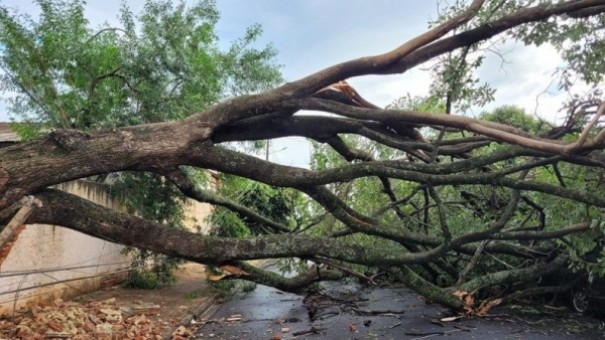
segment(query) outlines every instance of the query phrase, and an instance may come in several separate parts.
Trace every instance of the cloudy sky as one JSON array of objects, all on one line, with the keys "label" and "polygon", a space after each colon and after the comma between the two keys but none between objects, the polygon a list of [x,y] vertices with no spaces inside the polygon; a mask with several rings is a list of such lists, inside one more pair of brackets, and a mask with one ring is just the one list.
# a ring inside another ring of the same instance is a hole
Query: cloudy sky
[{"label": "cloudy sky", "polygon": [[[437,17],[437,0],[418,1],[414,0],[288,0],[218,0],[217,4],[222,16],[218,26],[218,35],[225,44],[242,36],[247,26],[258,22],[264,27],[263,43],[272,43],[279,52],[279,63],[283,65],[283,72],[287,80],[294,80],[332,64],[361,56],[386,52],[427,29],[429,19]],[[489,55],[480,72],[482,79],[497,87],[496,101],[485,108],[476,108],[466,114],[473,115],[496,106],[507,104],[519,105],[543,118],[554,120],[564,95],[555,92],[551,83],[552,72],[562,64],[556,53],[549,47],[533,48],[508,44],[500,49],[505,61],[495,54]],[[418,69],[402,75],[383,77],[374,76],[357,78],[350,81],[364,97],[378,105],[383,106],[405,94],[422,95],[427,92],[430,80],[428,72]],[[121,0],[89,0],[87,6],[87,17],[95,27],[105,22],[114,23]],[[303,142],[297,140],[286,143],[275,143],[275,157],[295,166],[307,161],[285,161],[288,154],[304,152]],[[34,15],[39,12],[31,0],[0,0],[0,4]],[[134,12],[138,13],[142,6],[143,1],[129,0],[127,2]],[[0,101],[0,121],[7,120],[5,105]]]}]

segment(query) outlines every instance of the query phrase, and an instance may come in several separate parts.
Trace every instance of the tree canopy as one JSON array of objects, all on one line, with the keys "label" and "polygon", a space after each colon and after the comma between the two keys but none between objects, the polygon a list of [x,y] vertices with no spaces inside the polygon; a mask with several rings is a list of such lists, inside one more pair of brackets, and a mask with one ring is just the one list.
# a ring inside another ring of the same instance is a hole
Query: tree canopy
[{"label": "tree canopy", "polygon": [[[73,26],[53,28],[57,2],[40,0],[45,15],[40,23],[1,9],[3,86],[19,93],[13,108],[53,126],[31,141],[0,149],[0,221],[8,221],[24,196],[34,195],[44,204],[33,212],[28,221],[59,225],[115,242],[224,268],[228,278],[240,278],[298,293],[314,282],[352,276],[373,285],[381,276],[401,281],[431,300],[478,314],[488,306],[522,297],[564,291],[579,275],[541,286],[537,279],[572,268],[594,275],[605,273],[602,263],[594,258],[603,252],[602,196],[605,138],[601,117],[605,111],[601,96],[605,0],[554,1],[490,1],[454,2],[426,32],[385,53],[345,61],[282,85],[269,48],[258,50],[247,46],[260,32],[256,25],[226,52],[217,49],[212,26],[219,17],[211,3],[203,2],[188,10],[165,2],[148,2],[137,29],[128,9],[122,9],[122,27],[90,31],[81,15],[82,2],[69,2]],[[553,44],[567,63],[558,76],[561,91],[575,92],[579,80],[594,91],[573,97],[565,106],[566,118],[559,122],[544,122],[507,103],[474,119],[463,114],[467,108],[491,102],[495,90],[478,78],[476,71],[494,37],[529,44]],[[169,227],[169,222],[110,210],[48,187],[69,180],[126,171],[161,176],[169,187],[189,197],[221,207],[222,215],[214,216],[217,230],[209,236]],[[427,98],[403,97],[384,109],[369,102],[346,82],[347,78],[403,73],[431,60],[435,64],[433,85]],[[310,169],[281,165],[258,157],[233,143],[254,142],[289,136],[304,136],[315,143]],[[316,263],[312,269],[304,265],[300,274],[291,278],[253,267],[246,260],[267,258]],[[214,192],[195,179],[198,170],[212,170],[232,181]],[[305,110],[330,114],[301,114]]]},{"label": "tree canopy", "polygon": [[[93,29],[84,15],[85,1],[44,1],[38,2],[42,13],[37,21],[28,16],[4,11],[0,13],[0,23],[4,29],[0,35],[0,44],[4,46],[2,64],[4,75],[0,82],[1,88],[14,92],[15,96],[8,98],[11,112],[22,121],[16,128],[25,140],[50,129],[58,128],[94,131],[132,125],[181,119],[229,97],[266,90],[282,81],[279,69],[274,60],[276,51],[270,46],[257,49],[254,42],[262,32],[258,25],[251,25],[242,37],[225,50],[219,48],[215,28],[220,15],[212,2],[201,1],[187,7],[183,1],[175,5],[170,1],[147,1],[141,13],[136,15],[124,4],[120,10],[116,28],[107,24]],[[100,174],[95,180],[111,183],[111,195],[120,197],[128,211],[149,220],[166,223],[174,227],[183,227],[183,194],[154,173],[122,172],[118,174]],[[171,262],[156,258],[157,269]],[[149,254],[143,251],[143,262]]]}]

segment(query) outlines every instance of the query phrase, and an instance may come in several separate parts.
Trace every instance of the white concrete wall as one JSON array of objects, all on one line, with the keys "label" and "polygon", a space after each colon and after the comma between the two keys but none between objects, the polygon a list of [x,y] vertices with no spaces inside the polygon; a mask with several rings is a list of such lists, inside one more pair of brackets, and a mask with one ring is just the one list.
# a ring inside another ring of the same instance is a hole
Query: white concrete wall
[{"label": "white concrete wall", "polygon": [[[126,257],[120,253],[124,247],[65,228],[49,225],[34,224],[25,226],[16,239],[4,261],[0,263],[0,315],[10,313],[13,308],[36,303],[41,300],[50,300],[60,297],[66,298],[96,290],[103,286],[111,285],[124,278],[130,263]],[[102,184],[85,181],[73,181],[57,187],[107,207],[120,209],[118,205],[110,200]]]},{"label": "white concrete wall", "polygon": [[[10,248],[0,252],[0,316],[10,313],[15,305],[18,308],[44,300],[48,301],[59,297],[66,298],[97,290],[102,287],[117,283],[125,278],[130,262],[122,253],[123,246],[89,236],[69,229],[48,225],[25,225]],[[120,210],[120,205],[111,200],[103,184],[79,180],[56,186],[61,189],[107,207]],[[208,231],[204,219],[212,210],[211,205],[189,200],[185,207],[186,226],[196,232],[196,225],[202,226],[202,232]],[[2,261],[2,253],[7,255]]]},{"label": "white concrete wall", "polygon": [[201,203],[194,200],[188,199],[185,204],[184,209],[185,219],[184,224],[187,229],[194,232],[200,232],[204,234],[207,234],[209,230],[209,225],[205,219],[211,214],[213,207],[212,205],[205,203]]},{"label": "white concrete wall", "polygon": [[[130,263],[126,257],[121,254],[122,246],[98,239],[89,236],[69,229],[48,225],[27,225],[0,268],[0,315],[11,311],[15,302],[17,307],[44,300],[51,300],[58,297],[66,298],[96,290],[103,286],[111,285],[124,278]],[[23,275],[9,276],[24,271],[32,273]]]},{"label": "white concrete wall", "polygon": [[[194,232],[198,232],[198,228],[202,234],[208,234],[210,227],[207,218],[212,213],[213,207],[211,204],[203,203],[191,199],[187,199],[184,208],[185,219],[184,223],[186,228]],[[207,172],[209,184],[209,190],[217,191],[219,185],[220,185],[218,176],[217,176],[211,172]]]}]

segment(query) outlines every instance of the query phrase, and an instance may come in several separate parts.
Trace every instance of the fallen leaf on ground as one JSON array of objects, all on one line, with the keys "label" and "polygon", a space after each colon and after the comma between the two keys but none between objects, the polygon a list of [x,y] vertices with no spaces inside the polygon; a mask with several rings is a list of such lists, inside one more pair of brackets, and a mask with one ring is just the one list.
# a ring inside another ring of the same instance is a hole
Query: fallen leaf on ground
[{"label": "fallen leaf on ground", "polygon": [[[93,301],[85,303],[67,302],[58,299],[49,304],[42,303],[20,311],[21,314],[13,319],[0,319],[0,339],[18,338],[25,339],[64,338],[75,340],[110,339],[114,338],[142,340],[151,339],[162,339],[161,335],[172,326],[158,322],[154,322],[143,314],[158,314],[161,306],[155,305],[119,306],[117,299],[113,298],[102,301]],[[191,337],[193,333],[188,330],[182,332],[185,337]]]}]

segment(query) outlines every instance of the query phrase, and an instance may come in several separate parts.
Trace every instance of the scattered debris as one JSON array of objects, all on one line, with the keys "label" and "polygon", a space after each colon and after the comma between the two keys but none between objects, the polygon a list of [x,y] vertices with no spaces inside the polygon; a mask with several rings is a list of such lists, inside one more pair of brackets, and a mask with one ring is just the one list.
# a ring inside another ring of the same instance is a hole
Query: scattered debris
[{"label": "scattered debris", "polygon": [[458,320],[464,317],[460,315],[456,316],[444,317],[442,318],[438,321],[445,322],[450,322]]},{"label": "scattered debris", "polygon": [[390,316],[394,317],[399,318],[399,314],[405,314],[405,311],[380,310],[370,310],[358,308],[352,308],[353,312],[358,315],[363,316]]},{"label": "scattered debris", "polygon": [[429,338],[437,336],[444,336],[452,333],[461,332],[470,332],[472,328],[461,326],[463,327],[456,327],[456,329],[445,331],[429,332],[423,333],[425,332],[405,332],[405,335],[412,336],[421,336],[410,340],[417,340]]},{"label": "scattered debris", "polygon": [[446,327],[446,326],[443,322],[438,319],[432,318],[433,319],[428,320],[432,323],[436,325],[438,325],[442,327]]},{"label": "scattered debris", "polygon": [[175,337],[189,338],[189,337],[193,336],[193,332],[185,327],[185,326],[180,325],[172,334],[173,338],[173,340],[176,340]]},{"label": "scattered debris", "polygon": [[402,325],[402,323],[400,322],[398,322],[394,324],[393,325],[388,327],[390,329],[392,329]]},{"label": "scattered debris", "polygon": [[232,315],[228,318],[225,320],[228,322],[242,321],[242,315],[240,314],[236,314]]},{"label": "scattered debris", "polygon": [[[12,318],[0,319],[0,338],[5,339],[13,338],[30,339],[65,339],[82,340],[105,339],[109,340],[117,338],[124,339],[162,339],[162,334],[172,327],[169,322],[164,322],[160,319],[154,321],[149,319],[147,315],[159,315],[161,306],[150,304],[134,304],[127,306],[119,306],[115,297],[102,301],[91,301],[86,303],[68,302],[58,299],[49,304],[41,303]],[[193,336],[193,332],[184,327],[179,327],[173,334],[173,340],[184,339]]]},{"label": "scattered debris", "polygon": [[317,334],[321,332],[322,331],[326,330],[326,328],[312,327],[311,328],[307,330],[299,331],[292,333],[293,336],[300,336],[310,334]]}]

